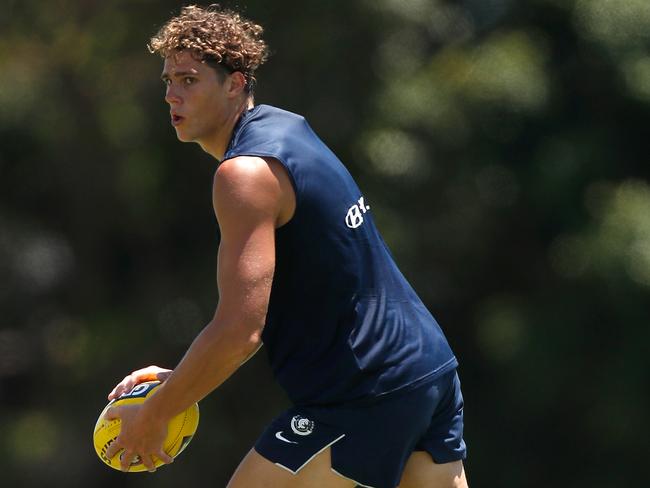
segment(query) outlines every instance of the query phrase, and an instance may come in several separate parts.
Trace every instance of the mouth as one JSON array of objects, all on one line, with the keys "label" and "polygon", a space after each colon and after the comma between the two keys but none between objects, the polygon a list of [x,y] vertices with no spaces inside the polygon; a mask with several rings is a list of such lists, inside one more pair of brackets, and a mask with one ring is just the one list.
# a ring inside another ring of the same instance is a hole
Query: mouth
[{"label": "mouth", "polygon": [[175,127],[182,123],[182,122],[184,119],[185,118],[181,116],[176,114],[171,114],[171,124]]}]

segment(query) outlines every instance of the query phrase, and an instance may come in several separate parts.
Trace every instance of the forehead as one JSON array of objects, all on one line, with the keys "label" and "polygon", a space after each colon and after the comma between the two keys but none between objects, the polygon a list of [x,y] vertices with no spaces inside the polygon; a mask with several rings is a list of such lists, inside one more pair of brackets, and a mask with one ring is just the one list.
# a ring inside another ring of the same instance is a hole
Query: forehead
[{"label": "forehead", "polygon": [[211,69],[206,64],[194,58],[191,53],[184,51],[174,51],[164,58],[163,75],[174,76],[177,72],[181,72],[185,74],[189,73],[200,74],[206,72]]}]

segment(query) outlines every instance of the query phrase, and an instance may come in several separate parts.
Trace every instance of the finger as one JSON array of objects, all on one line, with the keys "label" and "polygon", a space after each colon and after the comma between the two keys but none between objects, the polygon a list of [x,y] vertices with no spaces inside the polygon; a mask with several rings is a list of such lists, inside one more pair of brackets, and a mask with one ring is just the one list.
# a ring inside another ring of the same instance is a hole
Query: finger
[{"label": "finger", "polygon": [[147,381],[154,381],[158,379],[157,376],[158,372],[163,371],[163,369],[156,366],[152,365],[145,368],[140,369],[132,372],[131,377],[134,381],[134,385]]},{"label": "finger", "polygon": [[121,418],[121,407],[119,406],[112,406],[114,407],[109,407],[106,411],[104,415],[104,419],[109,420],[113,420]]},{"label": "finger", "polygon": [[149,472],[152,473],[156,471],[155,463],[153,461],[151,457],[151,456],[146,455],[148,456],[141,456],[140,458],[142,463]]},{"label": "finger", "polygon": [[156,374],[156,379],[161,382],[163,382],[168,379],[172,372],[171,370],[164,370],[166,371],[161,371]]},{"label": "finger", "polygon": [[116,455],[117,455],[120,450],[122,450],[122,446],[118,439],[120,439],[119,438],[110,443],[110,444],[106,452],[106,457],[110,460]]},{"label": "finger", "polygon": [[165,464],[169,464],[173,463],[174,459],[174,458],[169,455],[161,448],[155,455],[159,459]]},{"label": "finger", "polygon": [[165,381],[171,374],[172,370],[167,370],[154,366],[149,366],[135,371],[128,375],[109,393],[108,398],[110,400],[117,398],[124,394],[129,392],[136,386],[141,383],[148,381]]},{"label": "finger", "polygon": [[[108,396],[108,399],[111,400],[117,398],[122,395],[126,391],[130,391],[134,385],[133,385],[132,375],[128,375],[119,383],[118,383]],[[126,389],[129,388],[129,390]]]},{"label": "finger", "polygon": [[108,399],[111,400],[112,400],[118,397],[119,396],[117,393],[118,389],[120,386],[118,383],[108,395]]},{"label": "finger", "polygon": [[113,400],[117,398],[122,394],[121,387],[122,386],[118,385],[110,392],[107,398],[109,399],[107,400]]},{"label": "finger", "polygon": [[125,381],[116,387],[115,394],[115,398],[122,396],[122,395],[131,391],[135,385],[133,381],[129,381],[125,380]]},{"label": "finger", "polygon": [[120,459],[120,469],[124,472],[128,472],[132,464],[137,464],[139,458],[136,453],[132,450],[125,449],[123,453],[121,454]]},{"label": "finger", "polygon": [[153,365],[149,366],[145,367],[132,372],[132,375],[145,380],[151,380],[155,379],[155,374],[163,368]]}]

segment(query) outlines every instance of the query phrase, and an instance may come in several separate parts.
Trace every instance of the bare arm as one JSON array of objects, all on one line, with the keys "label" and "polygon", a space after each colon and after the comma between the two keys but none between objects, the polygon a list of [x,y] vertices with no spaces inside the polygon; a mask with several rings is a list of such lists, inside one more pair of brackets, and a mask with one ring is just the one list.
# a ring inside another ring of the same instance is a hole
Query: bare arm
[{"label": "bare arm", "polygon": [[143,414],[165,421],[204,397],[224,381],[261,346],[261,335],[267,311],[275,263],[275,251],[274,234],[276,226],[283,222],[287,209],[287,201],[292,202],[293,194],[287,199],[287,177],[278,167],[270,165],[260,158],[237,158],[223,163],[216,172],[213,189],[213,204],[221,232],[221,241],[218,253],[217,280],[220,298],[214,317],[193,342],[181,361],[156,394],[143,405]]},{"label": "bare arm", "polygon": [[121,419],[121,432],[108,449],[105,456],[112,458],[122,449],[121,469],[127,471],[132,460],[138,455],[148,470],[155,471],[154,457],[168,464],[173,459],[162,450],[168,422],[174,416],[204,397],[224,381],[260,347],[262,330],[268,306],[275,263],[275,228],[289,220],[295,208],[295,197],[288,177],[278,162],[246,157],[226,161],[219,167],[215,176],[213,191],[213,201],[222,236],[218,257],[217,281],[220,293],[220,300],[213,318],[192,343],[185,355],[174,371],[149,368],[135,372],[118,385],[119,389],[134,381],[154,375],[161,380],[160,372],[167,378],[154,395],[150,397],[141,405],[127,405],[112,407],[104,414],[107,419]]}]

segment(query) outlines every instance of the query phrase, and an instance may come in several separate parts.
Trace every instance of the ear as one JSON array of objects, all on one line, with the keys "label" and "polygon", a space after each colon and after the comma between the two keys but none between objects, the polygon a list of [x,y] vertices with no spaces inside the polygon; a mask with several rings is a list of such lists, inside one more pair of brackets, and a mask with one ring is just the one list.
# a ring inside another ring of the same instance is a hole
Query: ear
[{"label": "ear", "polygon": [[229,77],[229,95],[233,97],[239,96],[245,90],[246,82],[246,78],[241,71],[234,71]]}]

